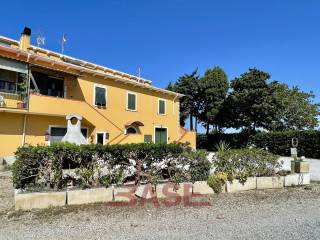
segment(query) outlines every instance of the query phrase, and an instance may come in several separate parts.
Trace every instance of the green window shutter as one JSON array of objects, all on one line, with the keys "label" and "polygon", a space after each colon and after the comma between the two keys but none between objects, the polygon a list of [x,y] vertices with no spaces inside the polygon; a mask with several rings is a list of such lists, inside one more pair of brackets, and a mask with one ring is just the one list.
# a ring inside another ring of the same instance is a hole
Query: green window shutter
[{"label": "green window shutter", "polygon": [[136,96],[137,95],[133,94],[128,93],[128,103],[127,103],[129,111],[130,110],[136,110]]},{"label": "green window shutter", "polygon": [[155,133],[155,142],[156,144],[163,143],[167,143],[167,129],[163,128],[156,128]]},{"label": "green window shutter", "polygon": [[159,100],[159,114],[166,114],[165,103],[165,101],[163,100]]},{"label": "green window shutter", "polygon": [[106,106],[106,90],[105,88],[97,87],[95,89],[95,105],[100,106]]}]

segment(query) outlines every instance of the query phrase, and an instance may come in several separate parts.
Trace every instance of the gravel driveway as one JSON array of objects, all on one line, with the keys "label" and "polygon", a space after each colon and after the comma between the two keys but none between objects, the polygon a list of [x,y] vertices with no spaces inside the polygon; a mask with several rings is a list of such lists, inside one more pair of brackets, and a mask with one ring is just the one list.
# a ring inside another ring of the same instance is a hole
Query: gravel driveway
[{"label": "gravel driveway", "polygon": [[155,207],[151,204],[146,206],[122,207],[108,206],[104,204],[74,207],[69,207],[29,212],[13,212],[13,191],[10,177],[0,177],[0,191],[1,196],[0,207],[0,239],[130,239],[269,239],[320,239],[320,185],[314,184],[307,187],[292,188],[264,191],[251,191],[234,194],[224,194],[202,199],[210,202],[211,206],[203,207],[186,207],[182,205],[171,207]]}]

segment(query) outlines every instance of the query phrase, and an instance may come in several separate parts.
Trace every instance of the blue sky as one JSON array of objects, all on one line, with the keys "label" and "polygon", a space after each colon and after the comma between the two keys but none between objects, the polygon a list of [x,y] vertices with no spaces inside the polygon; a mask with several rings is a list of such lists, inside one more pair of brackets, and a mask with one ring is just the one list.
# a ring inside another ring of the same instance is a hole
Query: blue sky
[{"label": "blue sky", "polygon": [[270,73],[273,79],[292,85],[299,85],[304,91],[313,91],[320,102],[320,1],[314,0],[303,1],[299,0],[230,0],[218,1],[154,0],[64,1],[16,1],[12,0],[1,3],[0,28],[0,35],[17,39],[25,25],[31,27],[34,43],[37,34],[42,33],[46,38],[46,48],[60,52],[61,37],[64,32],[68,38],[65,54],[133,74],[137,74],[137,68],[142,66],[142,77],[152,80],[155,86],[165,87],[169,81],[174,81],[181,75],[192,72],[196,67],[202,73],[208,68],[218,65],[224,69],[231,80],[251,67],[256,67]]}]

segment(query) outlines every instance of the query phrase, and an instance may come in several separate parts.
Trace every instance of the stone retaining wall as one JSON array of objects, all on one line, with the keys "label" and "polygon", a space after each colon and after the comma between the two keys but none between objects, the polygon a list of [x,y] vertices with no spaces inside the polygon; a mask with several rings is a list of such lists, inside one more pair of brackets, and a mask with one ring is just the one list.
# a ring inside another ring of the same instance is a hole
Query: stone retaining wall
[{"label": "stone retaining wall", "polygon": [[[208,185],[205,180],[193,183],[182,183],[177,187],[170,183],[157,185],[153,191],[151,190],[150,185],[141,185],[137,187],[101,188],[81,190],[73,190],[61,192],[22,193],[15,192],[15,210],[28,210],[36,208],[45,208],[68,205],[86,204],[93,203],[102,203],[131,202],[140,197],[148,199],[157,197],[159,199],[179,197],[190,197],[192,194],[197,195],[207,195],[214,194],[213,190]],[[258,189],[273,189],[291,186],[305,185],[310,184],[310,173],[304,173],[302,174],[291,174],[284,177],[256,177],[250,178],[243,184],[236,180],[226,182],[223,192],[229,192],[227,193]]]}]

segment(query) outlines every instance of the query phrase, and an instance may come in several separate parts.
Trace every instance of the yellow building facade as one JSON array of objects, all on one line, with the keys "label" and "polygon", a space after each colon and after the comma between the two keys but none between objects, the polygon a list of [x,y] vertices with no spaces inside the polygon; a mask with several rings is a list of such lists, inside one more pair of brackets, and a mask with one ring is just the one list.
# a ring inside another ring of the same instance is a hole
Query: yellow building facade
[{"label": "yellow building facade", "polygon": [[30,45],[31,29],[25,28],[19,41],[0,37],[0,157],[12,157],[18,147],[27,144],[44,144],[48,145],[60,141],[66,132],[66,116],[70,114],[77,114],[83,116],[82,127],[82,132],[88,143],[113,144],[151,142],[159,143],[188,142],[195,149],[196,137],[195,133],[179,126],[179,99],[183,96],[177,93],[151,86],[151,81],[135,76],[50,51]]}]

